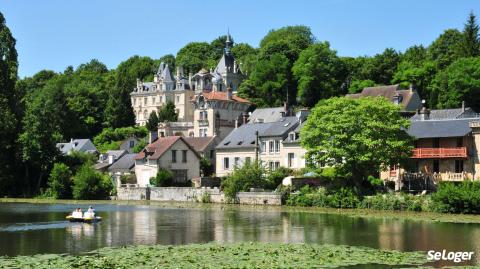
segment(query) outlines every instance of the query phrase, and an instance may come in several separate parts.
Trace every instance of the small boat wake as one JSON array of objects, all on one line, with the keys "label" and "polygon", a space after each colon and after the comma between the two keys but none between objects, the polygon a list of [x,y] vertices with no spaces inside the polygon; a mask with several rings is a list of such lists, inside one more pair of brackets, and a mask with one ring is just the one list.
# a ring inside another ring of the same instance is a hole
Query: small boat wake
[{"label": "small boat wake", "polygon": [[65,221],[54,221],[52,222],[46,222],[24,223],[17,223],[12,225],[4,226],[0,226],[0,232],[8,232],[25,231],[36,230],[55,229],[66,228],[66,227],[71,225],[69,222]]}]

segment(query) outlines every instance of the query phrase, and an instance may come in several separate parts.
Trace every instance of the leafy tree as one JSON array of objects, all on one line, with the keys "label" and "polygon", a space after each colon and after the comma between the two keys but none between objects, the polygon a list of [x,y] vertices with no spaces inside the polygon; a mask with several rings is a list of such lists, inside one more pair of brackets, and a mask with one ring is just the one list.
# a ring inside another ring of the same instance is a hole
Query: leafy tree
[{"label": "leafy tree", "polygon": [[289,168],[284,167],[280,167],[272,171],[268,171],[268,173],[266,177],[266,182],[265,187],[268,189],[275,189],[281,184],[283,179],[293,174],[293,170]]},{"label": "leafy tree", "polygon": [[21,148],[21,156],[25,169],[25,174],[24,176],[27,181],[27,186],[30,192],[36,192],[40,187],[44,185],[44,176],[49,170],[59,153],[55,145],[63,139],[63,131],[68,129],[68,109],[66,103],[66,99],[63,91],[64,79],[59,78],[48,82],[44,88],[39,91],[32,94],[27,102],[25,115],[22,121],[23,130],[18,139],[19,145]]},{"label": "leafy tree", "polygon": [[446,68],[445,70],[441,71],[436,75],[432,85],[432,89],[434,96],[438,99],[437,108],[457,108],[461,106],[462,101],[465,101],[467,105],[478,111],[480,110],[480,58],[476,57],[474,58],[463,58],[456,61]]},{"label": "leafy tree", "polygon": [[130,126],[135,125],[135,118],[131,104],[130,94],[136,86],[136,82],[137,78],[143,80],[151,80],[156,70],[156,66],[155,61],[148,57],[133,56],[126,61],[120,63],[116,70],[116,82],[115,87],[109,89],[108,99],[105,110],[104,126],[115,128]]},{"label": "leafy tree", "polygon": [[425,48],[421,45],[415,45],[410,47],[409,47],[401,57],[401,61],[404,62],[408,62],[415,65],[421,65],[426,59],[427,61],[427,49]]},{"label": "leafy tree", "polygon": [[52,198],[59,199],[65,199],[71,197],[72,173],[67,165],[60,163],[55,163],[52,170],[51,169],[50,175],[48,181],[48,188],[47,192]]},{"label": "leafy tree", "polygon": [[369,79],[375,81],[376,84],[385,85],[389,85],[397,68],[397,66],[400,61],[400,55],[395,50],[391,48],[386,48],[382,54],[377,54],[371,58],[367,58],[360,71],[360,78],[365,80]]},{"label": "leafy tree", "polygon": [[221,185],[227,198],[232,202],[235,198],[237,192],[248,191],[252,188],[261,188],[265,186],[265,168],[258,162],[246,162],[240,167],[235,166],[233,173],[229,175],[226,179],[222,181]]},{"label": "leafy tree", "polygon": [[434,106],[437,100],[432,100],[429,89],[435,75],[438,72],[436,63],[432,61],[426,61],[419,64],[417,63],[412,63],[409,61],[405,61],[400,63],[396,72],[392,80],[393,83],[398,83],[404,88],[411,86],[417,90],[419,94],[423,99],[427,100],[430,106]]},{"label": "leafy tree", "polygon": [[257,60],[258,50],[250,46],[249,44],[245,43],[240,43],[236,45],[232,48],[232,52],[238,63],[243,74],[249,75],[253,69],[254,66]]},{"label": "leafy tree", "polygon": [[377,173],[381,167],[401,163],[408,159],[412,148],[412,140],[405,131],[409,125],[409,121],[401,116],[399,112],[400,108],[383,97],[354,99],[342,97],[322,100],[314,107],[301,132],[301,144],[307,151],[307,158],[316,163],[324,163],[331,166],[337,166],[340,171],[352,179],[352,183],[360,188],[368,176]]},{"label": "leafy tree", "polygon": [[361,92],[364,88],[368,87],[372,87],[375,86],[375,82],[371,80],[355,80],[351,82],[350,83],[350,87],[349,85],[348,92],[351,94],[353,94]]},{"label": "leafy tree", "polygon": [[142,139],[137,143],[133,149],[134,154],[135,153],[138,153],[142,151],[148,144],[147,140],[145,139],[146,138]]},{"label": "leafy tree", "polygon": [[294,62],[302,50],[314,43],[315,39],[309,27],[300,25],[296,26],[289,26],[283,27],[279,29],[269,31],[269,33],[261,40],[260,44],[260,48],[263,49],[274,43],[284,43],[288,44],[289,52],[284,56],[292,56],[288,59],[293,63]]},{"label": "leafy tree", "polygon": [[151,178],[150,180],[150,184],[157,187],[165,187],[172,186],[174,177],[173,173],[171,171],[164,168],[159,168],[156,176]]},{"label": "leafy tree", "polygon": [[463,39],[461,43],[461,55],[464,57],[475,57],[480,55],[480,49],[479,30],[479,26],[476,21],[476,18],[473,12],[471,12],[467,21],[464,26],[463,35]]},{"label": "leafy tree", "polygon": [[176,112],[175,106],[173,102],[169,101],[165,104],[165,105],[161,107],[157,114],[158,116],[158,122],[166,122],[164,121],[172,122],[176,122],[178,118],[178,114]]},{"label": "leafy tree", "polygon": [[202,176],[203,176],[207,177],[212,175],[214,173],[214,169],[213,165],[210,160],[211,159],[205,158],[207,157],[202,157],[200,161],[200,169]]},{"label": "leafy tree", "polygon": [[340,90],[342,83],[344,80],[345,68],[342,61],[337,56],[335,51],[331,50],[328,42],[323,43],[318,43],[314,44],[302,51],[298,59],[293,66],[293,73],[298,82],[298,97],[299,103],[305,106],[313,106],[321,99],[332,97],[341,94]]},{"label": "leafy tree", "polygon": [[81,167],[75,175],[73,179],[73,199],[82,199],[86,200],[91,199],[104,199],[108,197],[113,189],[113,185],[111,179],[108,175],[104,175],[99,172],[95,171],[92,167],[91,163],[86,163]]},{"label": "leafy tree", "polygon": [[203,68],[208,68],[208,61],[210,58],[210,54],[212,53],[210,44],[203,42],[191,42],[179,50],[176,57],[176,64],[179,66],[183,66],[185,72],[194,74]]},{"label": "leafy tree", "polygon": [[156,111],[152,111],[150,114],[149,118],[145,126],[146,126],[147,129],[152,132],[153,131],[157,131],[158,129],[159,119]]},{"label": "leafy tree", "polygon": [[449,65],[460,57],[460,52],[463,36],[461,32],[455,29],[447,29],[428,47],[427,51],[427,55],[428,59],[433,61],[437,63],[439,68],[442,69]]},{"label": "leafy tree", "polygon": [[0,119],[0,152],[2,152],[0,156],[0,195],[8,194],[13,192],[13,176],[15,169],[15,153],[16,149],[15,140],[18,129],[18,118],[20,113],[16,109],[20,97],[16,91],[15,85],[17,80],[17,74],[18,66],[17,53],[15,47],[16,41],[7,26],[4,16],[0,12]]},{"label": "leafy tree", "polygon": [[248,98],[256,104],[261,107],[281,106],[286,100],[288,86],[287,73],[290,72],[288,59],[283,54],[272,54],[269,59],[262,59],[257,62],[248,80],[244,81],[240,86],[239,91],[239,95]]}]

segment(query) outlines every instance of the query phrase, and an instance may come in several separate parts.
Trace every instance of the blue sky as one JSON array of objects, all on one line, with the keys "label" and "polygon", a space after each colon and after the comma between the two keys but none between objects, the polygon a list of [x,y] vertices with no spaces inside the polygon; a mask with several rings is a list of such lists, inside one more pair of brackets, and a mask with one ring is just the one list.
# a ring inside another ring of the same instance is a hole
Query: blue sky
[{"label": "blue sky", "polygon": [[480,18],[480,1],[406,0],[338,0],[308,1],[253,0],[231,1],[212,0],[192,1],[160,1],[140,0],[132,1],[110,0],[95,1],[91,0],[74,1],[52,0],[0,0],[0,9],[16,39],[20,65],[19,77],[30,76],[43,69],[62,71],[69,65],[77,66],[95,57],[110,68],[114,68],[122,61],[136,54],[158,58],[169,53],[175,54],[185,44],[192,41],[210,41],[223,34],[229,29],[236,42],[245,42],[255,46],[269,30],[288,25],[309,25],[318,40],[328,40],[341,56],[373,55],[388,47],[403,50],[414,44],[430,44],[445,28],[462,28],[468,14],[472,9]]}]

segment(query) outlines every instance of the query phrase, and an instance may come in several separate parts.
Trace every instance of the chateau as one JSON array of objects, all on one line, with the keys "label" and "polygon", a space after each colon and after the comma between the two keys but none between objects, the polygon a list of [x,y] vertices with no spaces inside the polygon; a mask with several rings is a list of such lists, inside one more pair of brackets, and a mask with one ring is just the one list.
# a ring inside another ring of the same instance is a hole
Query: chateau
[{"label": "chateau", "polygon": [[161,63],[157,72],[154,76],[153,82],[144,82],[137,79],[137,85],[131,94],[131,101],[135,115],[137,125],[145,125],[151,112],[157,111],[169,101],[174,103],[178,117],[178,122],[168,122],[160,123],[158,133],[159,137],[178,135],[188,137],[218,136],[223,139],[241,120],[251,103],[247,100],[236,96],[238,88],[244,77],[231,51],[233,44],[232,39],[228,33],[224,52],[215,69],[209,71],[202,69],[195,74],[185,76],[182,66],[177,67],[175,75],[172,74],[168,64]]}]

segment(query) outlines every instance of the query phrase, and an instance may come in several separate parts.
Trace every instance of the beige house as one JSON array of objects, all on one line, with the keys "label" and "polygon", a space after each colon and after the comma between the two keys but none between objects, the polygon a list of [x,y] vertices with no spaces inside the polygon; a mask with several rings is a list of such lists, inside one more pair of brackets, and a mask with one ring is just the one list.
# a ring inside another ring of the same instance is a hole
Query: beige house
[{"label": "beige house", "polygon": [[[411,124],[408,130],[408,134],[415,138],[414,149],[412,153],[409,166],[400,168],[396,166],[381,172],[381,178],[388,181],[396,181],[396,189],[405,188],[422,188],[429,189],[428,184],[435,184],[441,181],[453,181],[476,180],[480,178],[480,154],[478,150],[480,146],[480,117],[476,112],[469,108],[453,109],[431,110],[424,108],[418,112],[410,119]],[[412,186],[422,182],[421,186]]]},{"label": "beige house", "polygon": [[243,125],[235,129],[226,137],[220,143],[216,149],[216,176],[226,176],[233,171],[234,167],[243,165],[243,163],[253,161],[258,158],[259,161],[270,170],[274,170],[281,166],[295,169],[299,169],[305,167],[305,155],[306,151],[300,147],[299,140],[299,132],[301,124],[305,119],[305,114],[297,113],[297,116],[284,116],[273,122],[252,122]]},{"label": "beige house", "polygon": [[172,171],[174,175],[174,182],[183,183],[200,175],[200,156],[188,142],[186,142],[184,138],[179,136],[171,136],[169,137],[160,137],[154,142],[146,146],[144,150],[136,155],[135,160],[135,172],[137,179],[137,183],[140,187],[144,187],[150,185],[150,178],[155,177],[160,167]]}]

